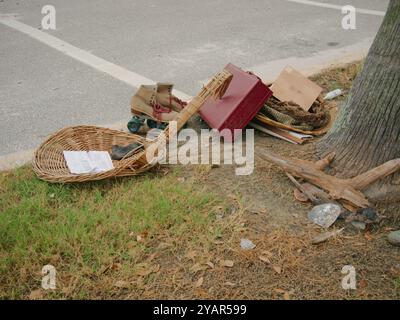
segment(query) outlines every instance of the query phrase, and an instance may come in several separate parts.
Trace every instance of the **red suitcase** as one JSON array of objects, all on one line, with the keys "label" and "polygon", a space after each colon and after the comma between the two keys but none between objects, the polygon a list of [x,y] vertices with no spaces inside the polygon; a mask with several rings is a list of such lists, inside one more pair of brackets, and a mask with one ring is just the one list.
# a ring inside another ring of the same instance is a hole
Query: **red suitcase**
[{"label": "red suitcase", "polygon": [[[202,118],[210,127],[218,130],[229,129],[234,140],[234,129],[243,129],[258,112],[263,105],[272,95],[272,91],[255,75],[244,71],[230,63],[224,68],[233,74],[233,78],[225,94],[222,99],[217,101],[212,98],[208,98],[200,109],[199,113]],[[230,135],[225,135],[228,140]],[[224,136],[223,132],[221,135]]]}]

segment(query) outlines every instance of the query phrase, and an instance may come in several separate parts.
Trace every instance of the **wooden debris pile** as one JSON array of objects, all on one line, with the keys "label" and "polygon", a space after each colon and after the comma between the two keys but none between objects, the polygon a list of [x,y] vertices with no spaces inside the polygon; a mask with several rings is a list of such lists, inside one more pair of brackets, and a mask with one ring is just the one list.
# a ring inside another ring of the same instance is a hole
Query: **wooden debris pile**
[{"label": "wooden debris pile", "polygon": [[[265,151],[258,151],[257,153],[261,158],[271,162],[281,167],[288,175],[291,180],[296,186],[309,200],[315,204],[319,204],[329,202],[335,202],[339,203],[345,208],[351,212],[356,212],[361,209],[373,207],[362,191],[376,181],[394,173],[400,169],[400,158],[391,160],[381,165],[355,177],[347,179],[339,178],[325,173],[324,170],[330,164],[334,158],[335,154],[331,153],[321,160],[314,162],[306,160],[292,159]],[[294,177],[301,178],[309,182],[309,184],[300,184]]]},{"label": "wooden debris pile", "polygon": [[253,120],[251,124],[253,127],[263,132],[295,144],[301,144],[315,136],[320,136],[328,131],[336,115],[336,105],[330,103],[324,100],[321,94],[323,89],[294,69],[288,66],[284,69],[276,80],[270,87],[273,93],[273,97],[268,100]]}]

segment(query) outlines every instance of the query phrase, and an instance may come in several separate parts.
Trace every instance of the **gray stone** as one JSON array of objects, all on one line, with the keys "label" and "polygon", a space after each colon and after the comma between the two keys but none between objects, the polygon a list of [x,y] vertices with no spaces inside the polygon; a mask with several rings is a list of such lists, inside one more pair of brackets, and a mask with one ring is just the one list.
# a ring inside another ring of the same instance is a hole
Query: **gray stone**
[{"label": "gray stone", "polygon": [[252,241],[248,239],[242,238],[240,242],[240,245],[242,249],[247,250],[251,250],[255,248],[256,246]]},{"label": "gray stone", "polygon": [[327,203],[325,204],[315,206],[310,212],[309,211],[308,217],[311,221],[320,226],[324,228],[329,228],[337,219],[342,211],[340,206],[332,203]]},{"label": "gray stone", "polygon": [[400,246],[400,230],[395,231],[391,232],[388,235],[388,241],[392,244],[398,246]]}]

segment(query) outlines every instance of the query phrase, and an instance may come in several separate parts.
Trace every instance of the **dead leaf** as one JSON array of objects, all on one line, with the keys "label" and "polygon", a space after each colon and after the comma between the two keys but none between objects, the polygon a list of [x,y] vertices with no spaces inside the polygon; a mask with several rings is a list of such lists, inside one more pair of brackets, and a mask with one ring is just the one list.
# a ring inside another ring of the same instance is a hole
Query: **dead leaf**
[{"label": "dead leaf", "polygon": [[286,290],[279,288],[275,288],[274,291],[278,293],[283,294],[287,291]]},{"label": "dead leaf", "polygon": [[396,267],[392,267],[390,268],[390,272],[391,272],[393,276],[399,276],[400,274],[400,268],[397,267],[399,266],[394,266]]},{"label": "dead leaf", "polygon": [[283,299],[286,300],[290,300],[290,296],[289,292],[285,292],[283,295]]},{"label": "dead leaf", "polygon": [[374,237],[370,234],[371,233],[367,231],[364,235],[365,238],[369,241],[375,240],[374,239]]},{"label": "dead leaf", "polygon": [[151,262],[153,259],[154,261],[154,259],[158,254],[159,253],[154,253],[150,255],[146,260],[149,262]]},{"label": "dead leaf", "polygon": [[214,267],[214,263],[213,263],[210,261],[209,260],[206,264],[211,268],[213,269]]},{"label": "dead leaf", "polygon": [[368,282],[364,279],[361,279],[358,284],[360,288],[366,288],[368,286]]},{"label": "dead leaf", "polygon": [[234,261],[230,260],[221,260],[221,266],[228,267],[230,268],[234,266]]},{"label": "dead leaf", "polygon": [[342,229],[331,231],[330,231],[319,234],[312,239],[311,243],[314,244],[319,244],[328,240],[329,239],[334,237],[341,233],[344,229],[345,228],[340,228]]},{"label": "dead leaf", "polygon": [[216,240],[215,242],[214,240],[214,244],[219,245],[224,244],[224,242],[220,240]]},{"label": "dead leaf", "polygon": [[112,270],[119,270],[122,266],[122,264],[120,263],[113,263],[111,267]]},{"label": "dead leaf", "polygon": [[201,263],[197,263],[195,264],[189,269],[191,273],[196,273],[200,271],[204,270],[208,267],[205,266],[200,264]]},{"label": "dead leaf", "polygon": [[204,279],[205,278],[201,277],[196,281],[195,285],[196,289],[198,287],[201,287],[203,283]]},{"label": "dead leaf", "polygon": [[225,281],[224,285],[234,287],[232,286],[236,286],[236,284],[232,282],[228,282],[230,281],[226,282]]},{"label": "dead leaf", "polygon": [[196,251],[192,250],[188,252],[185,256],[185,258],[189,259],[194,260],[194,258],[195,258],[197,254]]},{"label": "dead leaf", "polygon": [[276,266],[272,266],[273,269],[276,273],[281,274],[282,272],[282,268],[279,266],[274,265]]},{"label": "dead leaf", "polygon": [[43,297],[43,293],[42,289],[38,289],[31,291],[31,293],[29,295],[29,299],[31,300],[35,300],[42,299]]},{"label": "dead leaf", "polygon": [[297,201],[305,203],[305,202],[309,202],[307,201],[309,200],[307,196],[302,193],[299,189],[295,188],[294,189],[293,191],[294,197]]},{"label": "dead leaf", "polygon": [[144,242],[148,235],[148,231],[145,231],[141,233],[136,236],[137,243],[138,242]]},{"label": "dead leaf", "polygon": [[137,245],[132,241],[131,241],[127,243],[127,248],[130,249],[135,247]]},{"label": "dead leaf", "polygon": [[268,264],[272,263],[271,262],[268,257],[262,255],[258,257],[260,258],[259,259],[264,262]]},{"label": "dead leaf", "polygon": [[156,273],[160,271],[161,267],[158,263],[156,266],[155,264],[152,268],[152,273]]},{"label": "dead leaf", "polygon": [[136,275],[144,277],[152,273],[155,273],[159,271],[160,269],[160,265],[149,265],[148,263],[144,262],[145,263],[140,263],[136,265],[136,271],[135,273]]}]

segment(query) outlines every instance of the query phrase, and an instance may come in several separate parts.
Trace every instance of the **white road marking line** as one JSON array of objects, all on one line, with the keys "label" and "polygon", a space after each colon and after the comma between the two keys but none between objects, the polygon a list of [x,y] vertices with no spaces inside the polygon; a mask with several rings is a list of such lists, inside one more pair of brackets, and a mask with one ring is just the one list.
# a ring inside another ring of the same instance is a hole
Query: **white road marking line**
[{"label": "white road marking line", "polygon": [[[152,84],[156,82],[103,59],[70,44],[56,37],[32,27],[14,19],[8,15],[0,15],[0,23],[17,30],[47,45],[52,48],[61,52],[66,55],[79,61],[99,71],[106,73],[115,78],[137,88],[142,84]],[[175,90],[173,94],[184,100],[189,100],[191,97],[185,93]]]},{"label": "white road marking line", "polygon": [[[316,2],[318,1],[302,0],[287,0],[285,1],[296,3],[307,5],[333,9],[339,10],[341,11],[343,6],[326,3]],[[356,13],[366,14],[371,15],[380,16],[384,16],[386,12],[376,10],[364,9],[360,8],[356,8]]]}]

